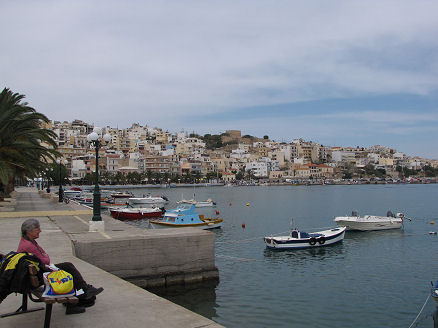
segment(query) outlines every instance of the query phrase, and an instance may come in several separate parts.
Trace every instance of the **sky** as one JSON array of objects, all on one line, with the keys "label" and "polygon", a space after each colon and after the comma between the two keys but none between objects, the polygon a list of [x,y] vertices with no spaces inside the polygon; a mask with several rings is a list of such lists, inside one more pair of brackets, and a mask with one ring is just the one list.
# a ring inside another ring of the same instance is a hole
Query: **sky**
[{"label": "sky", "polygon": [[300,138],[329,146],[362,147],[381,145],[412,155],[438,160],[438,1],[374,0],[363,1],[227,0],[218,1],[76,0],[0,0],[0,28],[2,32],[0,50],[0,80],[3,87],[24,95],[28,104],[51,120],[66,121],[77,119],[100,126],[126,128],[137,123],[175,133],[183,130],[187,132],[219,134],[232,129],[258,137],[268,136],[271,140],[288,142]]}]

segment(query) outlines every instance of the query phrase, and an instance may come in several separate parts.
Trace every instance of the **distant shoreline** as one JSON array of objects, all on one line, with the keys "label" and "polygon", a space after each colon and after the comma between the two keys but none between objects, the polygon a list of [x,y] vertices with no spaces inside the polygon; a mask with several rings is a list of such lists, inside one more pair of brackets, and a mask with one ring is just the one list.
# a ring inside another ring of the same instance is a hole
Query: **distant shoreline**
[{"label": "distant shoreline", "polygon": [[[384,180],[376,181],[364,181],[351,179],[349,180],[340,180],[306,181],[282,182],[263,182],[255,183],[245,182],[224,184],[226,183],[206,183],[190,184],[186,183],[166,184],[151,184],[129,185],[99,185],[100,189],[129,189],[152,188],[166,189],[169,188],[198,187],[215,187],[219,186],[228,187],[251,186],[296,186],[341,185],[394,185],[417,184],[433,184],[438,183],[438,178],[422,178],[420,179],[416,179],[412,181],[388,181]],[[94,189],[94,185],[74,185],[71,187],[78,187],[85,190],[90,190]],[[64,186],[66,190],[70,188],[70,186]]]}]

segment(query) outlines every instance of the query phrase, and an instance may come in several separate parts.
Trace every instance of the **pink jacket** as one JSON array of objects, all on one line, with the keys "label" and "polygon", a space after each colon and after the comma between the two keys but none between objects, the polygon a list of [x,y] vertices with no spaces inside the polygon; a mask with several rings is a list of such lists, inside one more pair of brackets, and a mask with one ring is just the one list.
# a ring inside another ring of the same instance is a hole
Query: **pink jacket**
[{"label": "pink jacket", "polygon": [[27,252],[31,253],[40,259],[45,265],[49,265],[50,263],[50,258],[48,255],[35,240],[31,241],[28,240],[22,237],[19,243],[18,247],[17,252]]}]

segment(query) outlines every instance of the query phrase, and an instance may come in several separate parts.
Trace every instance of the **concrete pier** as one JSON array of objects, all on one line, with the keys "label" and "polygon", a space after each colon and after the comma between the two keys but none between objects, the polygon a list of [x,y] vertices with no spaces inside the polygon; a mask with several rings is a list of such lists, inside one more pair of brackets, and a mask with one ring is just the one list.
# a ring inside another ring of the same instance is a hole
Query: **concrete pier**
[{"label": "concrete pier", "polygon": [[[0,252],[5,253],[16,250],[20,236],[20,226],[27,217],[39,218],[42,230],[38,242],[49,254],[53,263],[69,261],[75,264],[89,283],[106,288],[94,305],[82,314],[65,316],[65,307],[59,304],[54,306],[51,327],[139,327],[222,327],[216,323],[157,296],[129,282],[131,281],[143,286],[167,285],[197,282],[210,279],[218,279],[218,271],[214,264],[214,236],[211,232],[194,229],[142,230],[105,216],[105,232],[88,232],[88,222],[91,218],[91,211],[77,205],[59,203],[53,197],[41,192],[45,198],[41,197],[35,189],[18,188],[16,198],[0,204]],[[0,319],[0,327],[21,327],[30,323],[36,327],[42,327],[44,319],[44,311],[39,311]],[[10,294],[0,305],[0,313],[15,311],[21,305],[21,295]],[[30,302],[30,308],[35,307],[35,303]]]}]

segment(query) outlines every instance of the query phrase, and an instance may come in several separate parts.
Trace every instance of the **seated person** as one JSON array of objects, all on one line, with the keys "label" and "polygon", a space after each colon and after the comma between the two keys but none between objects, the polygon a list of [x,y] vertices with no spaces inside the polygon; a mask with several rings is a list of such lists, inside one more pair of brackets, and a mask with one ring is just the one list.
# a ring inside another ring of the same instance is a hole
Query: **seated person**
[{"label": "seated person", "polygon": [[[82,288],[83,294],[77,296],[80,300],[78,304],[67,304],[66,314],[72,314],[85,312],[85,306],[90,306],[95,303],[89,300],[94,300],[96,295],[97,295],[103,291],[103,287],[96,288],[91,285],[87,284],[80,273],[72,263],[68,262],[57,263],[51,265],[49,256],[36,241],[41,231],[40,224],[37,219],[28,219],[21,225],[21,234],[22,236],[18,246],[17,252],[27,252],[31,253],[40,259],[44,266],[42,267],[43,272],[48,272],[58,268],[67,272],[73,276],[73,281],[76,291],[80,291]],[[57,268],[53,268],[54,265]]]}]

